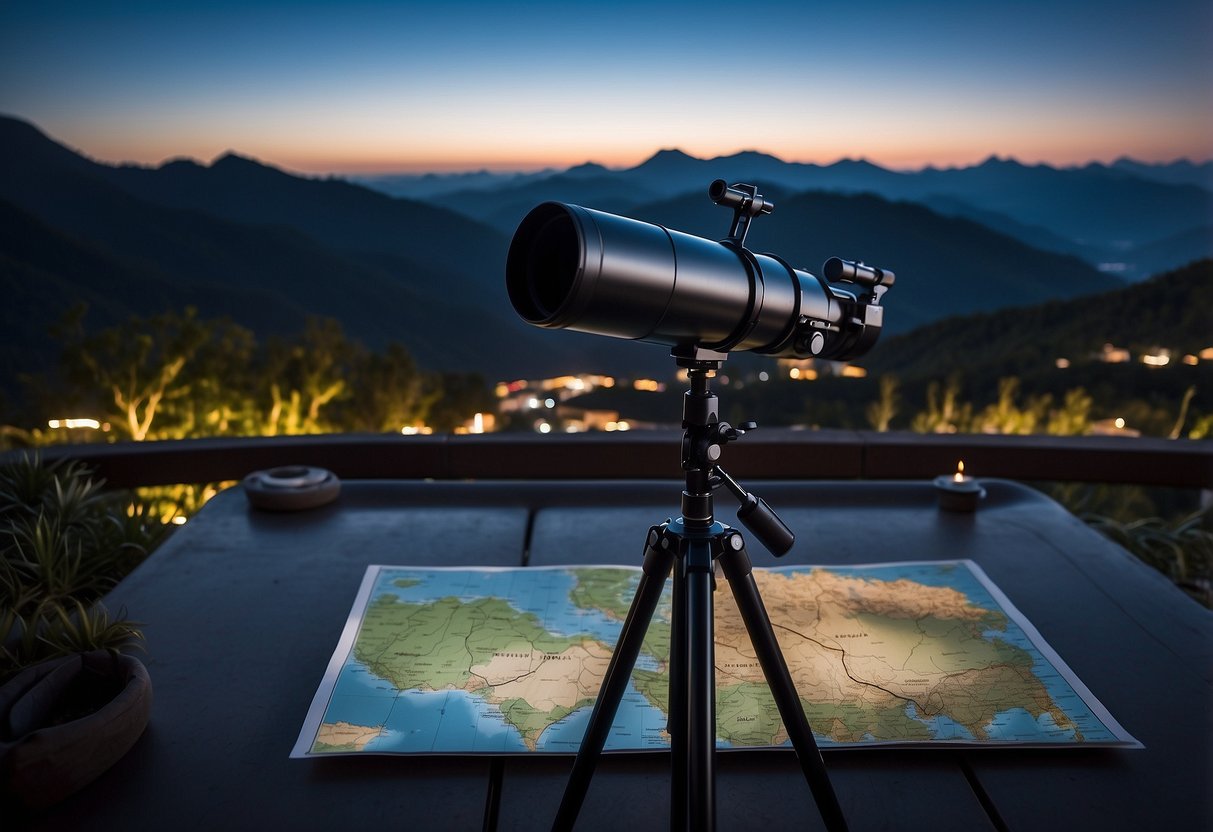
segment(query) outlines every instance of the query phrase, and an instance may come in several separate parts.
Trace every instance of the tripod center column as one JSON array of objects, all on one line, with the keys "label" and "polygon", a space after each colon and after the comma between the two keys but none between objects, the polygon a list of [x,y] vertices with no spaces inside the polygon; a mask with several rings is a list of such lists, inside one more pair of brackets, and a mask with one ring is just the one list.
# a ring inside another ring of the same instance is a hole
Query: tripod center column
[{"label": "tripod center column", "polygon": [[718,399],[708,384],[719,367],[718,362],[698,361],[686,363],[690,388],[684,395],[682,467],[685,471],[686,487],[682,495],[682,516],[687,528],[707,529],[713,524],[713,508],[710,475],[721,455],[721,445],[715,441],[714,427],[719,423]]}]

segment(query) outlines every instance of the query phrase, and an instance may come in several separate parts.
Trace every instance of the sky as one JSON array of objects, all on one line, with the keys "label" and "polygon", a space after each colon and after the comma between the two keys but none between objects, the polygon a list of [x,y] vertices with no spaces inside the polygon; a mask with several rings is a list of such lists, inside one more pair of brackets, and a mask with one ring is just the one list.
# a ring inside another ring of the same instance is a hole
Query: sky
[{"label": "sky", "polygon": [[981,0],[739,2],[463,2],[170,2],[74,2],[7,0],[0,7],[0,112],[30,121],[54,138],[100,161],[156,164],[178,156],[208,161],[230,150],[298,172],[350,174],[475,170],[531,170],[593,161],[615,167],[634,166],[659,149],[676,147],[703,158],[756,149],[793,161],[824,163],[858,157],[897,169],[974,164],[992,155],[1063,166],[1130,156],[1148,162],[1213,158],[1213,3],[1208,0],[1054,0],[992,3]]}]

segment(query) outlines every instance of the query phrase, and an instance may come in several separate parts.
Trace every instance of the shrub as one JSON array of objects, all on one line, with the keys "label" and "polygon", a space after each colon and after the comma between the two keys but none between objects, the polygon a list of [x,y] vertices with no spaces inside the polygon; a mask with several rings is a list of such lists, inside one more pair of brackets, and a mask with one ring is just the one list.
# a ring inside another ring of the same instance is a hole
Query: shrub
[{"label": "shrub", "polygon": [[143,638],[135,623],[111,614],[97,601],[143,560],[165,535],[167,527],[149,513],[144,505],[119,492],[103,491],[103,483],[91,470],[75,461],[44,463],[34,454],[0,466],[0,625],[0,680],[23,667],[56,656],[97,649],[117,650],[138,644]]}]

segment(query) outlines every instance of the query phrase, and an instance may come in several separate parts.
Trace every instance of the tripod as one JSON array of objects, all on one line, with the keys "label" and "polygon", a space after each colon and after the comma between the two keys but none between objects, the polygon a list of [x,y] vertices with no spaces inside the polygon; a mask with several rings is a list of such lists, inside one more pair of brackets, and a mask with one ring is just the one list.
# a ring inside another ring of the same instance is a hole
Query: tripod
[{"label": "tripod", "polygon": [[713,520],[712,489],[724,484],[741,502],[738,519],[777,556],[789,551],[795,536],[762,499],[746,491],[717,465],[724,445],[758,426],[750,421],[735,427],[719,420],[718,401],[708,384],[728,356],[700,348],[673,351],[679,366],[687,369],[690,388],[684,396],[682,463],[686,476],[680,517],[650,528],[646,541],[642,575],[609,664],[554,823],[554,830],[572,829],[666,582],[673,572],[669,708],[669,732],[671,736],[671,831],[711,832],[715,827],[715,760],[716,728],[713,608],[714,571],[717,560],[730,585],[748,633],[823,820],[829,830],[846,830],[847,826],[757,588],[741,533]]}]

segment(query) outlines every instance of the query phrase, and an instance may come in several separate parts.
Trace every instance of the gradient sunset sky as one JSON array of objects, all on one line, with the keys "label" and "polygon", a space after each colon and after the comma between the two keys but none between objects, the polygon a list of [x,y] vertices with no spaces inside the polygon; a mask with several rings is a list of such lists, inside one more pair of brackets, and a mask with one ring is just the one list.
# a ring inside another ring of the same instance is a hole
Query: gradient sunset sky
[{"label": "gradient sunset sky", "polygon": [[181,155],[208,161],[229,149],[293,170],[320,173],[561,167],[590,160],[613,166],[632,166],[661,148],[677,147],[703,157],[755,148],[794,161],[827,163],[847,156],[898,168],[975,163],[992,154],[1065,165],[1130,156],[1147,161],[1213,158],[1213,3],[1208,0],[1070,0],[902,2],[577,2],[283,3],[266,0],[191,2],[71,2],[8,0],[0,6],[0,113],[29,120],[55,138],[99,160],[153,163]]}]

